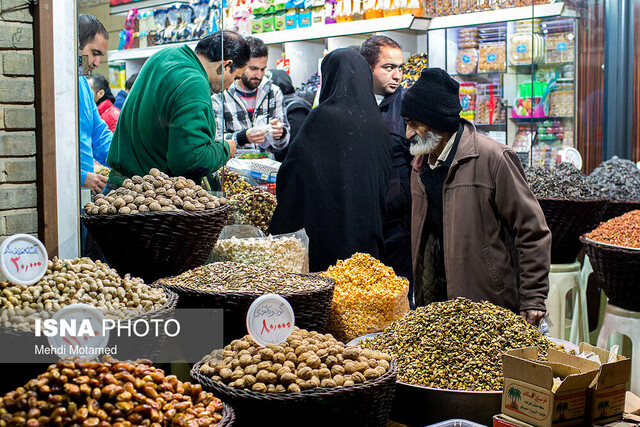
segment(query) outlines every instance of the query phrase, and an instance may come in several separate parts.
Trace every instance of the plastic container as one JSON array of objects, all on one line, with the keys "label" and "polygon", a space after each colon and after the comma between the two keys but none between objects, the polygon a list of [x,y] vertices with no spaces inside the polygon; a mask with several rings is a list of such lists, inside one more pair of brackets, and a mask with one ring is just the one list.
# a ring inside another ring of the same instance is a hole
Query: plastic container
[{"label": "plastic container", "polygon": [[454,14],[453,9],[453,5],[452,0],[436,0],[436,9],[438,16],[446,16]]},{"label": "plastic container", "polygon": [[456,69],[459,74],[468,74],[475,73],[477,69],[478,65],[478,50],[471,48],[461,49],[458,54],[456,64]]},{"label": "plastic container", "polygon": [[574,43],[575,37],[572,32],[563,32],[559,33],[553,33],[545,35],[545,61],[548,63],[569,62],[573,62],[575,57],[574,51]]},{"label": "plastic container", "polygon": [[425,0],[425,12],[427,17],[435,17],[437,16],[436,7],[436,0]]},{"label": "plastic container", "polygon": [[534,132],[531,131],[530,125],[526,124],[526,125],[518,125],[518,131],[514,139],[513,146],[514,151],[519,152],[527,152],[527,153],[531,150],[531,146],[535,136]]},{"label": "plastic container", "polygon": [[504,71],[506,67],[506,43],[502,42],[481,44],[479,47],[479,59],[478,72],[482,73],[485,72],[497,72]]},{"label": "plastic container", "polygon": [[565,79],[558,79],[555,86],[549,94],[549,116],[554,117],[572,117],[574,112],[574,81],[571,79],[563,80]]},{"label": "plastic container", "polygon": [[453,419],[449,420],[430,425],[430,427],[482,427],[484,425],[473,422],[461,419]]}]

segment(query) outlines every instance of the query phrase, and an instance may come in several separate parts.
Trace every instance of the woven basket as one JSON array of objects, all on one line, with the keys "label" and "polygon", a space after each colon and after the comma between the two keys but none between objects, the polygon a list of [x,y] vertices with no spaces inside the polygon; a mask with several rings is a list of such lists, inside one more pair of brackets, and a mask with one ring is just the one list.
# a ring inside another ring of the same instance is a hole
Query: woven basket
[{"label": "woven basket", "polygon": [[145,282],[150,283],[159,278],[177,275],[189,269],[202,265],[210,255],[226,222],[228,203],[216,209],[196,212],[187,211],[151,212],[132,214],[98,215],[82,215],[83,222],[100,247],[108,263],[122,275],[126,273],[143,278]]},{"label": "woven basket", "polygon": [[[224,336],[225,342],[229,342],[233,339],[242,337],[247,334],[246,323],[246,314],[253,301],[264,293],[258,292],[214,292],[190,289],[177,285],[170,284],[164,279],[154,283],[178,294],[179,298],[178,308],[219,308],[224,309]],[[295,325],[302,329],[306,329],[311,331],[324,332],[326,327],[333,297],[335,283],[333,279],[311,274],[298,274],[290,273],[296,276],[303,277],[312,277],[323,281],[327,284],[320,288],[292,293],[280,293],[291,305],[295,315]]]},{"label": "woven basket", "polygon": [[556,264],[574,263],[581,248],[579,237],[583,234],[590,231],[599,224],[607,204],[606,200],[585,200],[563,199],[537,198],[544,213],[547,224],[552,234],[551,263]]},{"label": "woven basket", "polygon": [[590,260],[592,267],[605,294],[609,298],[609,303],[624,309],[634,311],[640,311],[640,293],[637,288],[637,281],[640,276],[640,249],[628,248],[597,242],[582,236],[580,239]]},{"label": "woven basket", "polygon": [[[108,347],[118,346],[118,352],[114,357],[121,360],[125,360],[148,359],[153,360],[157,358],[162,349],[166,337],[163,333],[159,338],[152,335],[141,337],[135,337],[135,346],[131,346],[132,338],[119,337],[113,332],[110,337]],[[46,336],[36,337],[34,332],[26,332],[13,328],[0,326],[0,344],[4,349],[8,345],[10,345],[15,354],[27,354],[33,356],[34,348],[35,345],[48,347],[49,345]],[[155,310],[130,318],[132,325],[136,320],[143,319],[147,320],[154,319],[168,319],[172,314],[178,302],[178,295],[170,290],[163,289],[167,296],[167,301],[165,305]],[[33,377],[27,377],[28,380]]]},{"label": "woven basket", "polygon": [[229,405],[223,402],[223,407],[222,416],[223,416],[219,423],[216,425],[219,427],[230,427],[234,425],[235,421],[235,414],[233,408]]},{"label": "woven basket", "polygon": [[622,215],[630,211],[640,209],[640,201],[608,201],[606,209],[602,219],[603,222]]},{"label": "woven basket", "polygon": [[396,383],[397,369],[395,359],[393,359],[387,372],[376,379],[346,387],[328,388],[318,388],[297,393],[263,393],[232,388],[205,376],[200,373],[201,361],[191,369],[191,379],[201,384],[204,390],[211,391],[218,397],[234,407],[238,426],[252,426],[264,424],[265,414],[276,414],[287,417],[283,424],[311,426],[343,425],[364,426],[385,426],[390,414]]}]

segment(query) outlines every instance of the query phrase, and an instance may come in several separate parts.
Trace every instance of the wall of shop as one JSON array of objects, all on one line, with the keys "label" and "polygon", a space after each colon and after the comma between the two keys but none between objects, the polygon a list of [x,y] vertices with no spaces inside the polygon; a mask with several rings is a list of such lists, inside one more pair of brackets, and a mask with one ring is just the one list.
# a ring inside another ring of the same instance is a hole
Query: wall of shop
[{"label": "wall of shop", "polygon": [[[78,0],[78,14],[91,14],[100,20],[109,34],[108,50],[117,50],[119,42],[119,35],[124,27],[126,16],[118,15],[111,15],[108,0]],[[100,65],[94,72],[101,74],[108,77],[108,63],[106,55]]]},{"label": "wall of shop", "polygon": [[36,176],[36,117],[35,112],[33,15],[27,0],[0,0],[0,243],[9,235],[16,233],[26,233],[37,235],[38,227]]}]

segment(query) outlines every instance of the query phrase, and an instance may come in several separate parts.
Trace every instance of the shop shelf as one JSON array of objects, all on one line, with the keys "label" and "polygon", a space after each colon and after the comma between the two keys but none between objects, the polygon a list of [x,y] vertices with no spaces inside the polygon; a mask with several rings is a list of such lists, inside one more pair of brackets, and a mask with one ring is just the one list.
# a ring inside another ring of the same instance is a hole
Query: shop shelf
[{"label": "shop shelf", "polygon": [[134,1],[118,5],[110,6],[110,15],[119,15],[124,14],[126,15],[131,8],[143,9],[147,9],[154,8],[162,6],[169,6],[176,3],[182,3],[187,4],[190,2],[187,0],[143,0],[139,1]]},{"label": "shop shelf", "polygon": [[506,129],[506,124],[475,124],[476,128],[483,131],[487,132],[492,131],[505,131]]}]

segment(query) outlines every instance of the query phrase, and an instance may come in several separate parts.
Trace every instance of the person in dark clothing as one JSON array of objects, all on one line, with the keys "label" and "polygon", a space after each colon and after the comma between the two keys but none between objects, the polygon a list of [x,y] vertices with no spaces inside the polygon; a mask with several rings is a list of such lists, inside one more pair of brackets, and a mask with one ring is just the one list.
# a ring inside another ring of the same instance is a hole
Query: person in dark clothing
[{"label": "person in dark clothing", "polygon": [[115,97],[114,106],[121,110],[123,106],[124,102],[134,83],[139,73],[134,73],[130,78],[126,80],[124,90],[119,91]]},{"label": "person in dark clothing", "polygon": [[410,182],[412,157],[409,151],[409,142],[406,138],[406,123],[400,112],[404,91],[400,84],[402,77],[403,54],[400,45],[387,36],[374,36],[369,38],[362,44],[360,52],[371,67],[373,79],[373,88],[381,113],[389,128],[393,153],[391,176],[386,197],[386,211],[383,223],[385,250],[381,260],[384,264],[393,268],[396,274],[407,278],[410,282],[410,301],[413,301],[413,272],[411,260],[411,199]]},{"label": "person in dark clothing", "polygon": [[365,60],[355,50],[343,48],[335,50],[326,56],[321,64],[322,84],[319,106],[311,111],[291,146],[286,158],[279,170],[276,186],[277,204],[270,227],[271,234],[289,233],[304,228],[309,237],[309,271],[323,271],[340,259],[346,259],[357,252],[365,252],[377,258],[383,253],[382,222],[385,199],[391,166],[390,137],[376,104],[373,94],[371,72]]},{"label": "person in dark clothing", "polygon": [[[272,83],[278,86],[281,90],[284,96],[284,101],[287,117],[290,127],[290,137],[292,141],[295,137],[312,108],[311,104],[303,98],[296,94],[289,74],[282,70],[270,70]],[[274,154],[276,161],[283,162],[289,147],[285,147],[284,149]]]}]

